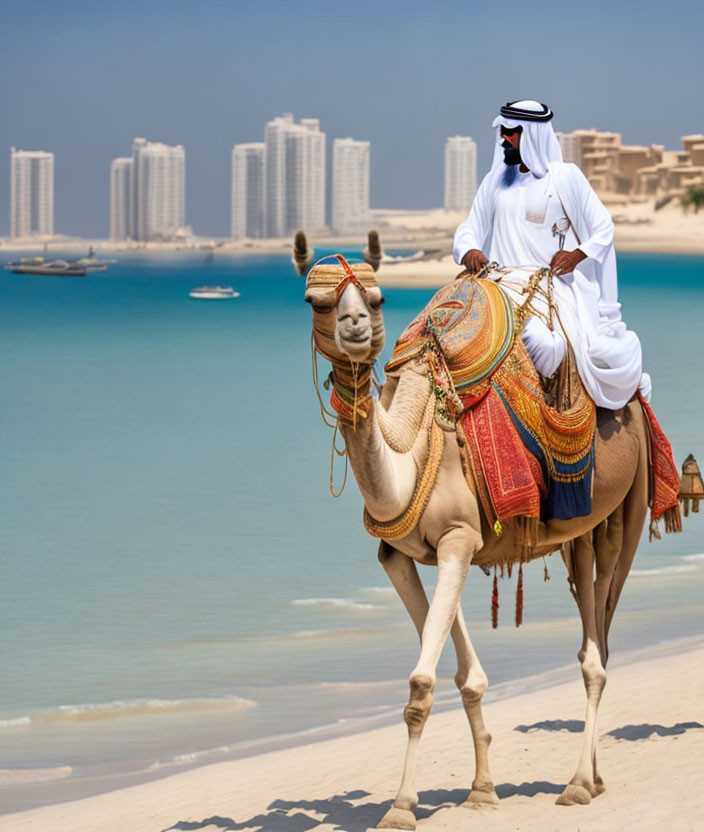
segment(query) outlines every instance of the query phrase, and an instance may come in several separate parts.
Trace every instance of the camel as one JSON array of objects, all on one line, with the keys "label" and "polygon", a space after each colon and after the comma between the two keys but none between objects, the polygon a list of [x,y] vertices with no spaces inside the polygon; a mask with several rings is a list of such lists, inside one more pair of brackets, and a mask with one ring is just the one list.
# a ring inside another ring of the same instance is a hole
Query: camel
[{"label": "camel", "polygon": [[[364,500],[367,524],[381,539],[377,556],[406,608],[420,637],[420,657],[409,678],[409,701],[404,711],[408,740],[400,786],[392,806],[376,828],[415,830],[418,797],[414,787],[414,771],[419,741],[432,707],[437,664],[448,634],[453,641],[457,659],[456,681],[474,740],[476,771],[465,806],[499,803],[489,768],[490,736],[482,714],[482,699],[489,682],[471,642],[460,605],[461,593],[471,564],[486,568],[522,560],[518,526],[509,521],[500,537],[495,534],[463,472],[457,438],[451,426],[438,427],[435,398],[426,363],[411,362],[387,378],[377,402],[371,398],[372,366],[384,343],[383,299],[370,264],[357,263],[348,277],[313,279],[318,265],[310,271],[304,299],[312,305],[314,347],[331,362],[333,385],[349,408],[338,421],[354,476]],[[578,655],[586,690],[586,714],[582,748],[574,775],[556,801],[560,805],[586,804],[606,789],[597,767],[597,714],[606,679],[609,627],[641,536],[649,501],[649,435],[643,410],[639,401],[631,401],[619,415],[600,410],[596,431],[592,513],[585,517],[540,523],[537,541],[530,551],[530,558],[561,550],[583,625],[583,639]],[[437,585],[429,602],[417,571],[417,563],[437,566]],[[434,464],[437,471],[429,494],[419,495],[427,485],[426,470]]]}]

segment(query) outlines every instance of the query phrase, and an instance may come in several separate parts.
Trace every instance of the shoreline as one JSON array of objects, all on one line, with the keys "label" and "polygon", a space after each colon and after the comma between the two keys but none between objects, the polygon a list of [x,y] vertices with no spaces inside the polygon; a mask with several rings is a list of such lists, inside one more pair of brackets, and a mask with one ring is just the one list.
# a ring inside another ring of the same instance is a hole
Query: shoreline
[{"label": "shoreline", "polygon": [[[554,807],[554,799],[574,771],[579,746],[578,721],[583,718],[584,694],[577,662],[533,677],[529,676],[489,689],[485,699],[486,720],[493,734],[492,765],[502,802],[498,809],[486,808],[494,829],[546,829],[559,820],[578,824],[582,830],[656,828],[671,811],[676,787],[678,814],[669,818],[669,829],[691,829],[704,804],[698,785],[695,750],[704,744],[700,723],[704,657],[704,636],[698,635],[614,655],[600,716],[600,760],[608,791],[588,807]],[[406,732],[399,711],[396,723],[236,759],[202,765],[158,779],[76,800],[0,816],[1,832],[41,827],[57,832],[159,832],[177,827],[206,830],[268,828],[267,819],[274,823],[308,813],[309,825],[291,825],[291,829],[345,830],[359,832],[379,821],[398,783]],[[459,805],[468,791],[473,769],[471,743],[463,710],[457,701],[450,707],[437,707],[426,726],[416,781],[422,796],[418,830],[473,829],[477,819]],[[682,689],[690,691],[683,702],[677,698]],[[641,825],[645,816],[653,826]]]},{"label": "shoreline", "polygon": [[[10,810],[0,810],[0,832],[5,820],[70,805],[79,805],[111,795],[155,785],[174,778],[194,776],[198,772],[222,766],[244,765],[248,761],[279,754],[295,754],[298,749],[306,749],[330,743],[350,741],[375,733],[397,729],[402,720],[403,701],[393,705],[385,705],[376,713],[286,733],[242,741],[222,748],[208,749],[183,755],[183,760],[169,760],[149,768],[123,772],[101,772],[100,766],[92,773],[84,772],[75,779],[70,779],[75,770],[69,765],[40,769],[0,769],[0,804],[11,806]],[[535,674],[524,675],[490,686],[484,698],[485,705],[504,702],[561,686],[573,684],[579,677],[579,666],[576,660]],[[704,654],[704,635],[690,635],[629,649],[613,655],[610,669],[624,668],[655,658],[668,658],[699,650]],[[437,716],[463,711],[452,680],[439,678],[433,714]],[[38,788],[44,796],[40,803],[33,794]],[[14,800],[3,801],[14,791]]]},{"label": "shoreline", "polygon": [[[436,237],[420,236],[381,236],[385,250],[428,251],[425,257],[409,261],[383,261],[377,273],[378,284],[382,287],[422,289],[438,288],[452,281],[463,270],[455,262],[450,250],[451,236]],[[141,247],[118,246],[106,241],[66,241],[52,243],[47,256],[51,257],[52,252],[80,256],[92,245],[97,255],[116,255],[158,257],[166,258],[193,255],[224,257],[290,255],[291,244],[290,240],[263,240],[245,244],[230,242],[215,246],[198,243],[179,245],[162,243],[146,244]],[[647,225],[617,226],[615,238],[616,253],[704,257],[704,222],[699,233],[690,233],[688,229],[674,236]],[[361,248],[366,244],[361,238],[323,238],[313,241],[317,250]],[[40,244],[27,243],[20,246],[11,247],[0,245],[0,254],[26,254],[43,250]]]}]

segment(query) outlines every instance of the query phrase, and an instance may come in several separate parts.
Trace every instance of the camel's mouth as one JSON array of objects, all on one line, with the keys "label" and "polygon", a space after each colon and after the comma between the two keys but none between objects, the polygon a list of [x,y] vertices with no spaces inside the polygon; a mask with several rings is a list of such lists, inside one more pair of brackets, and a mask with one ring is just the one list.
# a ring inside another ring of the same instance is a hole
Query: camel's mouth
[{"label": "camel's mouth", "polygon": [[361,331],[349,330],[345,332],[342,328],[338,328],[337,334],[338,346],[353,360],[359,361],[364,360],[369,356],[372,344],[372,327],[366,327]]},{"label": "camel's mouth", "polygon": [[359,344],[371,342],[371,331],[369,331],[359,335],[355,334],[346,335],[340,334],[341,341],[355,344]]}]

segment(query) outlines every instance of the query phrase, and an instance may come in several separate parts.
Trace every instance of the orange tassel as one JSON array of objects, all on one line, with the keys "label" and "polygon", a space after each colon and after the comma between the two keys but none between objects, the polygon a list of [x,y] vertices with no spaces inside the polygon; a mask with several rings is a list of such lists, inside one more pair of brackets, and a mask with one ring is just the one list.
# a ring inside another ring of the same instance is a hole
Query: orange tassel
[{"label": "orange tassel", "polygon": [[491,602],[492,624],[492,628],[495,629],[498,627],[498,618],[499,602],[498,585],[496,566],[494,570],[493,590]]},{"label": "orange tassel", "polygon": [[519,569],[516,598],[516,613],[515,615],[516,627],[520,627],[523,619],[523,564],[521,561]]}]

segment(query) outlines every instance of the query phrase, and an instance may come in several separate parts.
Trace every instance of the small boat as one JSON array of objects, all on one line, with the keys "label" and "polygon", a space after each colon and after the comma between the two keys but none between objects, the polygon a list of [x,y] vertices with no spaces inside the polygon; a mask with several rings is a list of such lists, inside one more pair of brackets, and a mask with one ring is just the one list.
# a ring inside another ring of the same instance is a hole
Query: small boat
[{"label": "small boat", "polygon": [[189,293],[189,297],[197,299],[227,299],[240,297],[240,293],[235,291],[232,287],[210,286],[202,286],[192,289]]},{"label": "small boat", "polygon": [[116,263],[118,260],[101,260],[95,257],[93,247],[91,246],[87,256],[71,261],[70,264],[73,267],[84,268],[89,272],[102,272],[107,271],[108,265]]},{"label": "small boat", "polygon": [[47,261],[41,257],[35,257],[31,258],[23,258],[19,261],[5,263],[3,268],[17,274],[29,274],[59,276],[84,276],[88,273],[86,268],[75,263],[64,260],[60,260]]}]

